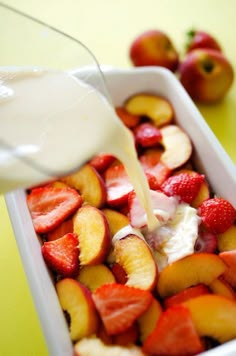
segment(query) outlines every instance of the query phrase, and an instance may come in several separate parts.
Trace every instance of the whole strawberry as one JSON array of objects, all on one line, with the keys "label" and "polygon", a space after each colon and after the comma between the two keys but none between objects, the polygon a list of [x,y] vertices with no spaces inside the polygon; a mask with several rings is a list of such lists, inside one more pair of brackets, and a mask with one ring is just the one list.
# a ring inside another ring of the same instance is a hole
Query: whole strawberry
[{"label": "whole strawberry", "polygon": [[216,234],[220,233],[224,233],[227,229],[233,225],[236,216],[235,209],[228,200],[221,198],[213,198],[204,201],[198,208],[198,213],[202,220],[203,226],[211,232]]},{"label": "whole strawberry", "polygon": [[162,191],[168,196],[178,196],[181,202],[191,203],[196,197],[200,189],[201,185],[204,180],[204,176],[199,174],[195,172],[190,173],[180,173],[180,174],[169,177],[161,186]]}]

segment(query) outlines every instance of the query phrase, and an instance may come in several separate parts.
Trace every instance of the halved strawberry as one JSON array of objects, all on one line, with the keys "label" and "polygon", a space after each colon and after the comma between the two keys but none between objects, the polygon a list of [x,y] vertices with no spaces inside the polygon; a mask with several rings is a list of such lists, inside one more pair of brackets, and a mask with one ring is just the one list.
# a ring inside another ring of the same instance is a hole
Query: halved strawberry
[{"label": "halved strawberry", "polygon": [[79,262],[78,258],[79,256],[78,239],[76,234],[72,233],[69,233],[56,240],[52,241],[44,242],[42,249],[42,254],[47,265],[54,271],[58,273],[64,277],[70,277],[74,276],[78,273],[79,269]]},{"label": "halved strawberry", "polygon": [[213,253],[216,251],[217,247],[217,241],[218,243],[217,237],[216,235],[210,232],[206,231],[200,231],[196,241],[195,243],[194,250],[196,253],[203,252]]},{"label": "halved strawberry", "polygon": [[124,107],[116,107],[116,109],[115,109],[117,114],[122,121],[126,127],[130,128],[134,128],[139,122],[140,120],[140,116],[131,114],[126,111]]},{"label": "halved strawberry", "polygon": [[27,197],[27,202],[28,206],[32,219],[35,230],[38,233],[46,233],[56,228],[82,205],[82,198],[76,190],[72,188],[66,187],[60,188],[56,187],[42,187],[33,189]]},{"label": "halved strawberry", "polygon": [[182,202],[191,203],[196,197],[200,189],[201,185],[204,180],[204,176],[200,174],[193,172],[192,174],[184,173],[183,173],[169,177],[161,186],[162,191],[167,195],[170,196],[177,196]]},{"label": "halved strawberry", "polygon": [[162,152],[160,149],[150,149],[145,152],[139,157],[139,160],[143,168],[147,178],[149,185],[150,189],[156,190],[160,188],[161,184],[168,178],[171,173],[171,170],[163,163],[160,160]]},{"label": "halved strawberry", "polygon": [[235,209],[229,201],[222,198],[212,198],[206,200],[200,205],[198,209],[198,213],[201,217],[203,226],[211,232],[218,234],[223,233],[232,226],[236,217],[236,213]]},{"label": "halved strawberry", "polygon": [[195,355],[203,351],[203,346],[194,326],[189,309],[182,305],[177,305],[168,309],[162,313],[153,332],[150,334],[144,343],[143,348],[144,352],[148,354],[154,355],[171,356],[180,356]]},{"label": "halved strawberry", "polygon": [[114,283],[105,284],[97,289],[93,294],[93,299],[95,303],[97,309],[108,334],[112,335],[120,333],[130,328],[136,319],[145,312],[150,305],[153,299],[152,294],[148,291],[143,290],[125,285]]},{"label": "halved strawberry", "polygon": [[144,148],[151,147],[156,145],[161,142],[162,136],[161,131],[154,125],[153,124],[148,122],[146,122],[139,124],[134,130],[134,135],[136,143],[137,144]]},{"label": "halved strawberry", "polygon": [[165,308],[168,308],[173,306],[179,304],[183,303],[185,301],[198,296],[206,294],[209,294],[210,292],[207,286],[203,284],[197,284],[197,285],[189,287],[172,296],[168,297],[164,299],[164,304]]},{"label": "halved strawberry", "polygon": [[70,219],[64,221],[55,229],[47,233],[47,241],[52,241],[62,237],[66,234],[69,233],[73,233],[73,222],[72,218],[68,218]]},{"label": "halved strawberry", "polygon": [[116,158],[113,156],[109,154],[99,154],[97,155],[91,159],[89,163],[100,173],[102,173],[114,162]]},{"label": "halved strawberry", "polygon": [[[166,222],[174,216],[177,207],[178,201],[173,197],[168,197],[163,193],[159,191],[150,190],[150,194],[153,211],[154,215],[162,222]],[[147,218],[146,213],[144,209],[141,205],[135,191],[132,191],[129,195],[128,199],[129,215],[130,222],[133,227],[138,228],[144,228],[147,224]]]},{"label": "halved strawberry", "polygon": [[133,190],[133,187],[131,183],[124,167],[122,164],[118,164],[110,167],[105,171],[104,176],[106,186],[107,190],[107,203],[111,206],[119,206],[125,204],[127,201],[129,193]]}]

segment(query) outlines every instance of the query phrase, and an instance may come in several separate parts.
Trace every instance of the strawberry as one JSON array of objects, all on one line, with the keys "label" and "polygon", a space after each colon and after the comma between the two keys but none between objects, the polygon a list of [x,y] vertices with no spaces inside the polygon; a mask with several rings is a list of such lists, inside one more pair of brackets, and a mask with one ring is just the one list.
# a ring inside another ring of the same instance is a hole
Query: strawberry
[{"label": "strawberry", "polygon": [[[176,211],[178,201],[173,197],[168,197],[163,193],[159,191],[150,190],[150,194],[153,210],[154,215],[162,222],[166,222],[173,217]],[[132,191],[129,195],[128,199],[129,215],[130,222],[133,227],[138,228],[144,228],[147,224],[147,217],[146,213],[144,209],[141,205],[135,191]]]},{"label": "strawberry", "polygon": [[27,202],[28,206],[32,219],[35,230],[38,233],[46,233],[54,229],[58,226],[79,208],[82,204],[82,198],[76,190],[72,188],[66,187],[54,187],[47,186],[33,189],[27,197]]},{"label": "strawberry", "polygon": [[201,185],[204,180],[204,176],[194,172],[194,173],[190,174],[186,173],[180,173],[180,174],[169,177],[161,186],[162,191],[167,195],[170,196],[178,196],[182,202],[191,203],[196,197],[197,196],[200,189]]},{"label": "strawberry", "polygon": [[63,236],[68,233],[73,233],[73,222],[72,218],[69,219],[64,221],[55,229],[47,233],[47,241],[52,241],[57,239]]},{"label": "strawberry", "polygon": [[121,119],[125,126],[131,129],[135,127],[139,122],[141,117],[133,114],[128,113],[125,109],[126,108],[120,107],[116,107],[116,113],[120,119]]},{"label": "strawberry", "polygon": [[207,294],[211,293],[210,292],[206,285],[202,284],[197,284],[197,285],[189,287],[183,290],[172,296],[165,298],[164,303],[165,308],[168,308],[178,304],[180,304],[189,299],[194,298],[201,295]]},{"label": "strawberry", "polygon": [[146,122],[137,126],[134,130],[134,134],[135,140],[137,145],[139,145],[144,148],[155,146],[157,144],[161,142],[162,136],[161,131],[154,125],[150,123]]},{"label": "strawberry", "polygon": [[224,233],[229,228],[233,225],[236,215],[235,209],[234,208],[229,201],[222,198],[213,198],[205,200],[198,208],[198,213],[201,218],[203,226],[209,231],[216,234]]},{"label": "strawberry", "polygon": [[155,190],[159,189],[160,186],[167,178],[170,175],[171,171],[165,164],[160,161],[162,151],[158,149],[151,149],[143,153],[139,158],[139,160],[143,168],[147,178],[149,185],[150,189]]},{"label": "strawberry", "polygon": [[110,167],[105,171],[104,176],[106,186],[107,190],[107,203],[111,206],[119,206],[125,204],[127,201],[129,193],[133,190],[133,187],[131,183],[123,165],[122,164],[118,164]]},{"label": "strawberry", "polygon": [[109,154],[99,154],[97,155],[91,159],[89,163],[100,173],[102,173],[115,161],[115,157]]},{"label": "strawberry", "polygon": [[199,337],[195,329],[191,316],[189,309],[182,305],[177,305],[167,309],[167,310],[162,313],[159,319],[153,332],[147,338],[143,345],[143,349],[146,353],[151,355],[172,356],[180,356],[194,355],[199,353],[203,351],[203,347]]},{"label": "strawberry", "polygon": [[222,276],[235,290],[236,286],[236,250],[232,250],[230,251],[226,251],[219,253],[220,258],[224,261],[227,267],[227,268],[223,274]]},{"label": "strawberry", "polygon": [[79,262],[78,258],[79,256],[78,239],[76,234],[72,233],[69,233],[56,240],[52,241],[44,242],[42,249],[42,254],[47,265],[54,271],[58,273],[64,277],[70,277],[74,276],[78,273],[79,269]]},{"label": "strawberry", "polygon": [[130,328],[137,318],[141,315],[147,310],[151,303],[153,299],[152,294],[148,291],[116,283],[108,283],[110,284],[105,284],[98,288],[93,294],[93,299],[95,303],[96,307],[104,325],[108,335],[112,335],[120,333]]},{"label": "strawberry", "polygon": [[217,247],[217,241],[218,243],[217,237],[216,235],[210,232],[206,231],[200,231],[200,232],[195,243],[194,250],[196,253],[203,252],[213,253],[216,251]]}]

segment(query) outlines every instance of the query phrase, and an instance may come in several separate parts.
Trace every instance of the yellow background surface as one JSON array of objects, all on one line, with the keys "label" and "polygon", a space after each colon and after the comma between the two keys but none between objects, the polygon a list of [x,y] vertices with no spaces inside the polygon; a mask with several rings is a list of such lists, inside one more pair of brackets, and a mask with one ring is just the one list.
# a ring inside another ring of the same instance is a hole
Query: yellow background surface
[{"label": "yellow background surface", "polygon": [[[208,31],[214,35],[222,45],[224,52],[230,60],[236,73],[236,57],[235,22],[236,0],[199,0],[195,1],[183,0],[147,0],[143,1],[131,0],[8,0],[4,3],[15,7],[56,27],[82,41],[93,51],[100,63],[120,67],[131,67],[128,55],[128,50],[131,42],[138,34],[146,30],[156,28],[165,31],[172,39],[177,49],[183,52],[186,31],[194,27]],[[0,355],[7,356],[21,355],[26,356],[44,356],[48,355],[47,349],[24,272],[4,202],[4,198],[0,196],[0,321]],[[231,158],[236,164],[236,151],[235,147],[236,135],[236,81],[227,96],[221,103],[211,106],[198,106],[201,112]],[[18,31],[16,26],[12,31]],[[0,36],[4,36],[3,30]],[[30,46],[30,36],[28,40]]]}]

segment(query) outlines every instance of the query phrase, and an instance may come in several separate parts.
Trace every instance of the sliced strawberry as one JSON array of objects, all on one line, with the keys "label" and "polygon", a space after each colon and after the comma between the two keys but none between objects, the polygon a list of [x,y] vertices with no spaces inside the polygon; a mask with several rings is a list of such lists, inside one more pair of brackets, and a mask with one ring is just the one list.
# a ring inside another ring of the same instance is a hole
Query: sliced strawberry
[{"label": "sliced strawberry", "polygon": [[206,231],[200,231],[197,239],[195,243],[194,249],[196,253],[203,252],[213,253],[216,251],[217,247],[217,241],[218,243],[217,237],[216,235],[210,232]]},{"label": "sliced strawberry", "polygon": [[[178,201],[173,197],[168,197],[163,193],[158,191],[150,190],[150,194],[153,210],[154,215],[162,222],[166,222],[174,216],[177,207]],[[143,207],[142,207],[136,194],[133,190],[129,195],[128,199],[129,213],[129,217],[131,225],[136,228],[144,228],[147,224],[147,218],[146,213]]]},{"label": "sliced strawberry", "polygon": [[149,185],[150,189],[155,190],[159,189],[162,183],[168,178],[171,173],[171,171],[165,164],[160,161],[162,151],[158,149],[150,149],[140,156],[139,159],[148,180]]},{"label": "sliced strawberry", "polygon": [[32,219],[35,230],[38,233],[46,233],[56,228],[82,205],[82,198],[76,190],[72,188],[66,187],[61,188],[57,187],[48,187],[44,187],[33,189],[27,197],[27,201],[29,209]]},{"label": "sliced strawberry", "polygon": [[134,128],[139,122],[140,120],[140,116],[134,115],[129,113],[124,109],[126,108],[120,107],[116,107],[116,109],[115,109],[117,114],[122,121],[126,127],[130,128]]},{"label": "sliced strawberry", "polygon": [[224,261],[227,267],[226,271],[225,271],[222,276],[235,290],[236,288],[236,250],[232,250],[230,251],[226,251],[219,253],[220,258]]},{"label": "sliced strawberry", "polygon": [[109,154],[99,154],[97,155],[91,159],[89,163],[100,173],[102,173],[114,162],[116,158],[113,156]]},{"label": "sliced strawberry", "polygon": [[48,266],[54,271],[58,273],[64,277],[70,277],[74,276],[78,273],[79,269],[79,262],[78,258],[79,256],[78,239],[76,234],[72,233],[69,233],[58,239],[53,241],[45,242],[42,247],[42,253],[45,261]]},{"label": "sliced strawberry", "polygon": [[47,239],[48,241],[52,241],[62,237],[63,236],[68,233],[73,233],[73,222],[72,218],[69,219],[63,222],[55,229],[47,233]]},{"label": "sliced strawberry", "polygon": [[111,206],[119,206],[125,204],[127,201],[129,193],[133,190],[133,187],[131,183],[123,165],[122,164],[118,164],[110,167],[105,171],[104,176],[106,186],[107,190],[107,203]]},{"label": "sliced strawberry", "polygon": [[183,303],[185,301],[198,296],[206,294],[209,294],[210,292],[206,285],[202,284],[200,284],[187,288],[172,296],[165,298],[164,303],[165,308],[168,308],[173,306],[179,304]]},{"label": "sliced strawberry", "polygon": [[134,130],[134,135],[136,143],[137,144],[144,148],[151,147],[152,147],[160,143],[162,136],[161,131],[154,125],[148,122],[146,122],[138,125]]},{"label": "sliced strawberry", "polygon": [[108,334],[111,335],[117,334],[129,329],[136,319],[145,312],[150,305],[153,299],[152,294],[147,291],[125,285],[114,283],[105,284],[97,289],[93,294],[93,298],[97,309],[99,313]]},{"label": "sliced strawberry", "polygon": [[192,174],[184,173],[183,173],[169,177],[161,186],[162,191],[167,195],[170,196],[175,196],[179,197],[182,202],[191,203],[196,197],[197,196],[200,189],[201,185],[204,180],[204,176],[194,172]]},{"label": "sliced strawberry", "polygon": [[125,271],[122,266],[118,263],[114,263],[111,268],[111,270],[113,274],[114,275],[117,282],[117,283],[124,284],[127,282],[128,278],[128,277]]},{"label": "sliced strawberry", "polygon": [[203,226],[211,232],[218,234],[223,233],[229,228],[233,225],[236,215],[235,209],[234,208],[229,201],[222,198],[213,198],[205,200],[198,208],[198,213],[201,217]]},{"label": "sliced strawberry", "polygon": [[148,337],[144,343],[143,348],[144,352],[148,354],[154,355],[169,356],[181,356],[194,355],[199,353],[203,351],[203,346],[197,333],[194,326],[189,309],[181,305],[177,305],[168,309],[164,312],[161,315],[154,330]]}]

